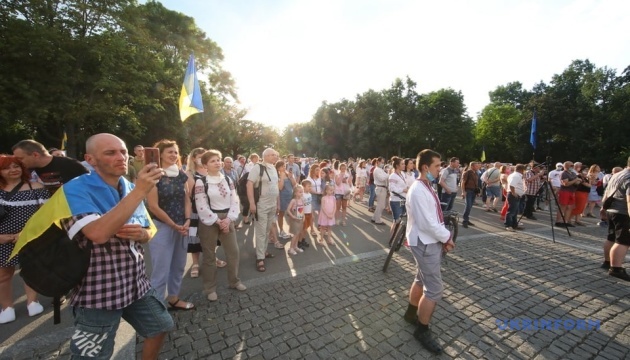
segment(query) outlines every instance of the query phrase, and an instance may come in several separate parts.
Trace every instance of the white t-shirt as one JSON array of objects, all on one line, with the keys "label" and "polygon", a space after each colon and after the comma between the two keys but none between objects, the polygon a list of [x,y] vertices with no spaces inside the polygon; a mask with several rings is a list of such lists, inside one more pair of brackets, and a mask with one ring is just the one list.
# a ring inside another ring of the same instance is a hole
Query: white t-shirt
[{"label": "white t-shirt", "polygon": [[552,186],[555,187],[559,188],[561,185],[561,175],[563,171],[563,170],[557,171],[559,170],[553,170],[549,172],[548,177],[549,181],[550,181]]},{"label": "white t-shirt", "polygon": [[510,191],[512,186],[513,187],[514,187],[516,194],[514,195],[523,196],[524,194],[526,189],[524,181],[523,176],[522,174],[518,172],[514,172],[508,176],[508,191]]},{"label": "white t-shirt", "polygon": [[304,193],[303,196],[304,210],[304,214],[311,214],[312,212],[312,194],[310,193]]}]

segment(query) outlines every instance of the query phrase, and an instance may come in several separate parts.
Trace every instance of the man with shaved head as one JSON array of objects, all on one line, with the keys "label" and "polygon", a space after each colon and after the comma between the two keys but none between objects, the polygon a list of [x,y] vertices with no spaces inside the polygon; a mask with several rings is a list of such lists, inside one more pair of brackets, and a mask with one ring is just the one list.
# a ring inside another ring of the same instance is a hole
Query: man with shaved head
[{"label": "man with shaved head", "polygon": [[22,140],[12,147],[13,154],[30,170],[34,170],[41,182],[49,191],[52,195],[62,185],[74,178],[88,172],[88,170],[78,161],[74,159],[66,157],[60,157],[51,155],[42,144],[34,140]]},{"label": "man with shaved head", "polygon": [[[75,331],[71,338],[70,349],[74,358],[90,357],[108,359],[112,356],[115,336],[122,317],[144,338],[142,359],[157,359],[165,334],[174,324],[164,305],[147,278],[142,244],[148,242],[156,231],[142,202],[163,174],[155,164],[147,164],[138,172],[135,186],[123,177],[128,169],[128,155],[125,143],[119,138],[111,134],[98,134],[89,138],[86,143],[87,152],[85,158],[95,171],[81,176],[66,184],[33,217],[33,227],[51,225],[60,222],[70,238],[84,248],[91,248],[90,264],[83,280],[69,295],[75,321]],[[58,206],[65,201],[67,206]]]}]

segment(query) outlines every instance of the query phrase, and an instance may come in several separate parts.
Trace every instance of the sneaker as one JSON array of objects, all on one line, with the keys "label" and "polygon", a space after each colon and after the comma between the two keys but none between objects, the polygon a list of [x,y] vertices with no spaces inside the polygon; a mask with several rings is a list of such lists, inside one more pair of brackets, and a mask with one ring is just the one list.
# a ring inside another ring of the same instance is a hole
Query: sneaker
[{"label": "sneaker", "polygon": [[7,308],[1,311],[0,314],[0,324],[3,324],[15,321],[16,317],[15,315],[15,311],[13,307],[7,307]]},{"label": "sneaker", "polygon": [[600,267],[601,268],[607,270],[609,270],[611,266],[610,263],[610,261],[604,261]]},{"label": "sneaker", "polygon": [[247,289],[245,285],[239,282],[236,286],[230,288],[238,290],[239,291],[245,291]]},{"label": "sneaker", "polygon": [[422,345],[425,349],[432,353],[437,354],[442,354],[442,348],[438,343],[433,337],[430,330],[423,331],[419,331],[419,328],[417,328],[413,335]]},{"label": "sneaker", "polygon": [[511,226],[510,228],[509,226],[505,228],[507,232],[508,231],[513,232],[515,231]]},{"label": "sneaker", "polygon": [[211,292],[213,293],[208,294],[207,297],[208,300],[213,302],[216,301],[217,301],[218,297],[216,292]]},{"label": "sneaker", "polygon": [[297,247],[296,249],[295,247],[295,251],[299,252],[297,253],[302,253],[305,251],[301,248]]},{"label": "sneaker", "polygon": [[630,275],[627,274],[625,268],[616,269],[610,268],[608,272],[609,275],[626,281],[630,281]]},{"label": "sneaker", "polygon": [[42,305],[38,302],[37,301],[33,301],[28,305],[27,306],[29,316],[35,316],[42,313],[44,309]]},{"label": "sneaker", "polygon": [[293,237],[293,234],[285,233],[283,237],[285,239],[289,239]]},{"label": "sneaker", "polygon": [[292,248],[288,250],[288,254],[291,255],[297,255],[297,251],[296,253],[295,249]]}]

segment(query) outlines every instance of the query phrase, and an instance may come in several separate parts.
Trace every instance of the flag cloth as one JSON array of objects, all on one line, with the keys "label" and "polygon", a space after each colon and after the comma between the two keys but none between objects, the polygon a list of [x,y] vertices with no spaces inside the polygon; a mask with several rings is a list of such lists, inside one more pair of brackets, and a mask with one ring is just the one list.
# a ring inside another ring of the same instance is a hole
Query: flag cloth
[{"label": "flag cloth", "polygon": [[[23,247],[31,241],[36,239],[52,226],[63,229],[61,221],[72,216],[89,213],[94,213],[103,215],[117,205],[121,197],[117,189],[106,184],[94,170],[93,172],[80,176],[65,184],[55,192],[53,196],[29,219],[20,234],[10,257],[16,256]],[[139,224],[148,229],[149,235],[153,236],[157,231],[143,203],[140,204],[127,223],[132,224]],[[133,188],[133,184],[122,177],[119,181],[119,187],[122,191],[122,197],[126,196]]]},{"label": "flag cloth", "polygon": [[532,121],[530,137],[530,143],[535,151],[536,148],[537,140],[537,114],[535,109],[534,111]]},{"label": "flag cloth", "polygon": [[485,162],[486,159],[485,148],[484,146],[482,149],[481,159],[480,157],[481,162]]},{"label": "flag cloth", "polygon": [[64,129],[60,150],[64,151],[66,150],[67,142],[67,134],[65,130]]},{"label": "flag cloth", "polygon": [[193,114],[204,112],[200,88],[196,72],[195,60],[193,54],[191,54],[189,60],[185,75],[179,100],[179,109],[181,121],[184,121]]}]

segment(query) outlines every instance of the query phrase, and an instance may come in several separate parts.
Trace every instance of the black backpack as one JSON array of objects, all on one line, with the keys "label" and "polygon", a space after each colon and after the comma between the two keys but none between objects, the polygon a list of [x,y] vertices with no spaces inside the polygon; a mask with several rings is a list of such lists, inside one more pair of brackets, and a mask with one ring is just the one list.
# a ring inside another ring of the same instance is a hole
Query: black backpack
[{"label": "black backpack", "polygon": [[53,297],[54,313],[54,324],[60,323],[60,316],[61,298],[81,283],[87,272],[89,266],[92,247],[92,242],[88,240],[86,248],[81,248],[77,242],[68,238],[67,232],[53,224],[40,236],[26,244],[19,252],[20,274],[25,283],[41,295]]},{"label": "black backpack", "polygon": [[[247,189],[248,175],[253,171],[253,167],[249,172],[242,175],[239,179],[237,183],[237,193],[243,205],[247,199]],[[256,204],[260,197],[261,190],[262,186],[262,178],[263,172],[266,173],[267,171],[266,167],[262,164],[258,164],[260,171],[258,185],[254,190],[254,197]]]}]

